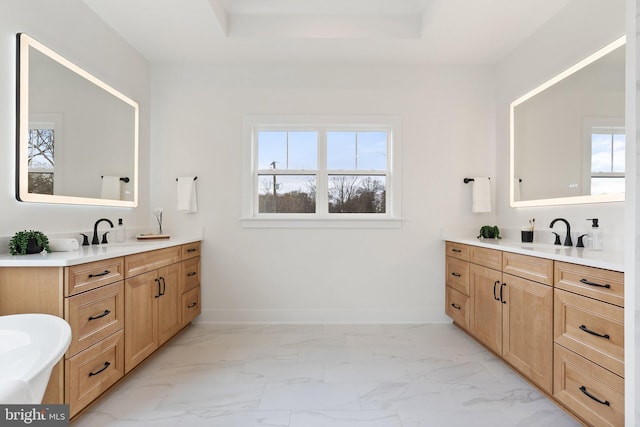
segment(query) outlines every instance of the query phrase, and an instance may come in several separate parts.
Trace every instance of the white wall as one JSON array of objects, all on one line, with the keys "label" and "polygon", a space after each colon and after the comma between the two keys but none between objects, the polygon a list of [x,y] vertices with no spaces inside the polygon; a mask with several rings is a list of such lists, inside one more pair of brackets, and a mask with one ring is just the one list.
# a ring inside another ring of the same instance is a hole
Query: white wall
[{"label": "white wall", "polygon": [[[548,229],[549,224],[555,217],[564,217],[571,223],[574,234],[588,229],[590,225],[586,218],[598,217],[605,234],[605,249],[617,247],[622,251],[622,239],[625,233],[624,216],[624,203],[589,204],[581,205],[527,208],[510,208],[509,202],[509,107],[511,102],[617,38],[625,34],[625,0],[574,0],[519,47],[496,68],[497,93],[496,116],[496,183],[496,196],[498,223],[505,227],[517,228],[528,224],[528,218],[536,217],[537,230]],[[560,232],[564,233],[563,225],[556,225]],[[581,158],[577,155],[576,162],[582,162]],[[555,155],[550,151],[549,156]]]},{"label": "white wall", "polygon": [[[38,229],[46,232],[73,232],[91,229],[96,219],[107,216],[113,220],[122,217],[129,227],[145,227],[150,223],[149,196],[149,137],[150,101],[149,66],[146,60],[81,2],[76,0],[3,0],[0,4],[0,71],[0,130],[0,236],[10,236],[16,231],[26,228]],[[140,171],[139,208],[114,208],[58,205],[17,202],[15,198],[15,129],[16,35],[19,31],[26,33],[139,103],[140,107]]]},{"label": "white wall", "polygon": [[[444,314],[444,251],[441,227],[470,226],[474,228],[495,222],[492,214],[475,215],[470,213],[470,187],[461,181],[465,176],[494,175],[494,75],[490,69],[404,66],[324,64],[292,64],[273,65],[179,66],[154,67],[152,74],[152,204],[164,207],[166,228],[176,230],[202,226],[205,230],[202,266],[203,321],[296,321],[357,322],[448,321]],[[399,114],[402,119],[403,224],[401,229],[241,229],[242,117],[248,114]],[[199,214],[176,213],[176,176],[198,175]]]}]

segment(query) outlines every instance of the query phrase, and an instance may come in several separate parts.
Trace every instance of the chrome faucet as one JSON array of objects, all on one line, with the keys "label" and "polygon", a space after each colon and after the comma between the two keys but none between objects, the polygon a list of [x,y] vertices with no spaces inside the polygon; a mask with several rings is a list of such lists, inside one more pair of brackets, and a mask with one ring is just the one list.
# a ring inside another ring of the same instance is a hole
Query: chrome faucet
[{"label": "chrome faucet", "polygon": [[[566,226],[566,235],[564,243],[564,246],[573,246],[572,240],[571,237],[570,225],[568,221],[566,219],[562,218],[555,218],[551,223],[549,228],[553,228],[554,224],[558,221],[564,222]],[[559,244],[559,239],[556,238],[556,240],[555,244]]]},{"label": "chrome faucet", "polygon": [[[98,220],[97,220],[94,226],[92,241],[92,245],[95,245],[100,243],[98,237],[98,233],[97,231],[99,223],[105,221],[109,223],[112,229],[114,226],[112,222],[112,221],[106,218],[102,218]],[[108,243],[107,240],[106,236],[107,232],[103,235],[102,243]]]}]

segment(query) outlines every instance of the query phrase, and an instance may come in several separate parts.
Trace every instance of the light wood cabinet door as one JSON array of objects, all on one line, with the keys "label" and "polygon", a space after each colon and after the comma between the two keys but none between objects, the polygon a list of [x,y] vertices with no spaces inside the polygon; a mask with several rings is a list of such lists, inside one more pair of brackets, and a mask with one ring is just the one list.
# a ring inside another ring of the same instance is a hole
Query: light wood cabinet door
[{"label": "light wood cabinet door", "polygon": [[128,372],[153,352],[159,345],[156,323],[158,308],[157,300],[160,292],[160,286],[157,272],[153,271],[125,280],[125,372]]},{"label": "light wood cabinet door", "polygon": [[158,306],[157,315],[157,324],[159,345],[161,345],[179,331],[181,326],[181,295],[180,290],[181,268],[180,264],[175,264],[158,270],[158,278],[161,283],[161,294],[157,301]]},{"label": "light wood cabinet door", "polygon": [[553,288],[549,286],[504,273],[503,278],[504,289],[502,299],[503,309],[502,357],[523,374],[546,392],[552,394],[553,375]]},{"label": "light wood cabinet door", "polygon": [[477,339],[496,353],[500,354],[502,345],[502,304],[499,298],[500,287],[502,278],[502,272],[477,265],[471,263],[470,268],[470,300],[471,304],[469,332]]}]

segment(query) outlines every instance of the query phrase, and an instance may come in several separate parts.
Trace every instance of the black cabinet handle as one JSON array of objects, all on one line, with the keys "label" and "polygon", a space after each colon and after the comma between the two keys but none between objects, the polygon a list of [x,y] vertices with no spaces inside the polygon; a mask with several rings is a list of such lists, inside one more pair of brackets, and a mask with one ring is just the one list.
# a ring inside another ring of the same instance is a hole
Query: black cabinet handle
[{"label": "black cabinet handle", "polygon": [[459,253],[463,252],[459,249],[454,249],[456,248],[450,250],[453,252]]},{"label": "black cabinet handle", "polygon": [[110,310],[105,310],[102,314],[95,316],[91,316],[87,319],[90,321],[98,319],[107,316],[109,313],[110,315]]},{"label": "black cabinet handle", "polygon": [[456,309],[458,310],[462,309],[460,308],[462,307],[454,303],[452,303],[451,306]]},{"label": "black cabinet handle", "polygon": [[161,296],[165,295],[166,291],[166,282],[164,277],[160,277],[160,279],[162,282],[162,292],[160,293],[160,297]]},{"label": "black cabinet handle", "polygon": [[109,367],[111,363],[107,361],[104,364],[104,366],[102,368],[95,372],[90,372],[88,375],[89,377],[97,375],[104,371]]},{"label": "black cabinet handle", "polygon": [[162,296],[161,289],[160,279],[158,278],[154,279],[158,286],[158,292],[156,296],[155,294],[155,298],[160,298],[158,297]]},{"label": "black cabinet handle", "polygon": [[495,281],[494,284],[493,292],[493,296],[496,301],[500,301],[500,300],[496,293],[496,287],[499,283],[500,285],[500,281]]},{"label": "black cabinet handle", "polygon": [[192,253],[197,251],[197,249],[193,248],[189,248],[188,250],[187,248],[187,253]]},{"label": "black cabinet handle", "polygon": [[501,300],[502,304],[506,304],[507,303],[506,300],[503,299],[503,290],[507,285],[506,283],[502,283],[500,289],[500,302]]},{"label": "black cabinet handle", "polygon": [[186,307],[189,308],[195,308],[193,307],[197,306],[197,302],[194,302],[190,304]]},{"label": "black cabinet handle", "polygon": [[197,272],[189,272],[188,274],[187,272],[187,277],[191,277],[197,275]]},{"label": "black cabinet handle", "polygon": [[606,288],[611,288],[611,285],[607,284],[600,284],[588,281],[588,280],[584,278],[579,281],[582,283],[590,286]]},{"label": "black cabinet handle", "polygon": [[105,272],[94,274],[89,274],[88,277],[91,278],[105,276],[111,273],[110,272],[109,270],[108,270],[103,271]]},{"label": "black cabinet handle", "polygon": [[610,336],[607,334],[600,334],[589,329],[584,325],[582,325],[578,328],[581,329],[583,331],[592,335],[607,339],[610,339]]},{"label": "black cabinet handle", "polygon": [[594,396],[587,391],[585,386],[581,386],[579,389],[581,392],[593,400],[601,404],[608,406],[610,406],[610,402],[608,401],[603,401]]}]

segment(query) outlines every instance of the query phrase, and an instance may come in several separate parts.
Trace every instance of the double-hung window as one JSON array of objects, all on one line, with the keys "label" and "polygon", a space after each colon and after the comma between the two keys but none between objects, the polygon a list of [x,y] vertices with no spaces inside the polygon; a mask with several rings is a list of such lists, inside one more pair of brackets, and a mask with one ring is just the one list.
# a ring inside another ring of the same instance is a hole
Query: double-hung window
[{"label": "double-hung window", "polygon": [[586,145],[585,149],[586,157],[585,165],[588,169],[584,175],[588,177],[588,181],[585,185],[589,190],[591,195],[598,195],[624,193],[625,189],[625,128],[623,119],[605,118],[590,118],[585,120],[585,127]]},{"label": "double-hung window", "polygon": [[245,117],[245,199],[243,217],[245,226],[324,227],[398,227],[400,216],[399,140],[400,136],[399,118],[393,117],[256,117]]}]

